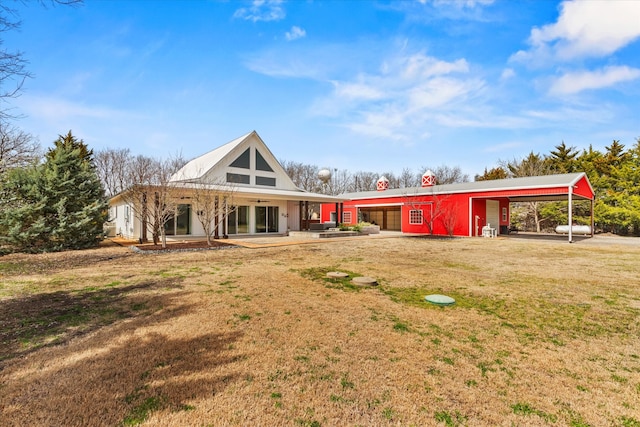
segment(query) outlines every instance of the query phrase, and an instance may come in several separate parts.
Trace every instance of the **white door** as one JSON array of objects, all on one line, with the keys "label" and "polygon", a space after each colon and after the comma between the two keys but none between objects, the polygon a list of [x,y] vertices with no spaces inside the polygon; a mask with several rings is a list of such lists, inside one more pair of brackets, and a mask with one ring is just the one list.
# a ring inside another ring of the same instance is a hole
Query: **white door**
[{"label": "white door", "polygon": [[491,228],[496,229],[497,233],[499,233],[500,227],[500,218],[499,205],[499,201],[491,200],[486,200],[486,217],[487,223]]},{"label": "white door", "polygon": [[287,206],[287,224],[288,230],[293,231],[299,231],[300,225],[300,209],[299,202],[292,201],[288,201]]}]

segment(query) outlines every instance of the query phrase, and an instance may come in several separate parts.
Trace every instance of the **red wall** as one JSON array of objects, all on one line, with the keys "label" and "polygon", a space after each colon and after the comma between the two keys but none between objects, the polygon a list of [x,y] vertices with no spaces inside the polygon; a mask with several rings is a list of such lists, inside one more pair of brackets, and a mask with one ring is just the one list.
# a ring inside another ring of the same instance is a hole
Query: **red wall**
[{"label": "red wall", "polygon": [[[357,223],[357,206],[401,206],[402,231],[406,233],[429,233],[429,226],[424,222],[429,220],[432,212],[439,212],[440,216],[433,221],[433,235],[447,235],[448,231],[443,222],[444,219],[451,219],[453,226],[453,234],[459,236],[482,235],[482,227],[486,225],[486,200],[499,200],[499,219],[498,234],[501,226],[509,226],[510,220],[509,197],[520,196],[551,195],[565,195],[569,192],[567,186],[549,188],[529,188],[498,190],[479,192],[443,195],[416,195],[412,196],[402,195],[343,202],[343,210],[352,212],[352,223]],[[585,175],[576,184],[573,189],[574,194],[587,198],[593,198],[593,191]],[[331,212],[336,212],[335,204],[322,204],[321,209],[321,222],[329,222]],[[410,211],[414,209],[422,210],[425,221],[420,224],[410,224]],[[507,210],[506,219],[503,219],[502,212],[505,207]],[[475,222],[476,215],[478,219],[478,224],[476,229]],[[471,203],[471,217],[469,210],[469,203]]]},{"label": "red wall", "polygon": [[[410,197],[404,196],[397,196],[372,199],[363,199],[355,201],[346,201],[342,206],[342,212],[351,212],[351,224],[355,224],[358,220],[356,207],[401,205],[402,233],[416,233],[429,234],[429,221],[433,213],[437,217],[432,221],[433,235],[446,235],[450,234],[444,221],[450,221],[453,228],[453,234],[457,236],[482,235],[482,227],[486,225],[486,199],[499,200],[499,225],[509,226],[510,221],[509,202],[507,198],[487,197],[487,194],[474,194],[471,200],[472,206],[471,221],[469,217],[469,210],[470,194],[453,194],[442,196],[435,196],[423,195]],[[330,222],[332,212],[336,210],[334,203],[321,205],[320,218],[322,222]],[[423,210],[423,222],[419,224],[410,224],[410,210]],[[503,221],[502,214],[502,208],[507,208],[507,218]],[[477,235],[474,217],[479,216],[478,222]]]}]

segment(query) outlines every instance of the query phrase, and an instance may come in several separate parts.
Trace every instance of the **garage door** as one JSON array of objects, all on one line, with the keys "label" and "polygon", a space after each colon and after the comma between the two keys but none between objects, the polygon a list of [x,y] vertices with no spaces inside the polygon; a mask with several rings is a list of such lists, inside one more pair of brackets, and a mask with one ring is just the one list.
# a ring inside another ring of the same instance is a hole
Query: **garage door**
[{"label": "garage door", "polygon": [[381,230],[401,231],[401,208],[398,206],[393,206],[389,207],[382,207],[360,208],[360,214],[363,220],[380,226]]}]

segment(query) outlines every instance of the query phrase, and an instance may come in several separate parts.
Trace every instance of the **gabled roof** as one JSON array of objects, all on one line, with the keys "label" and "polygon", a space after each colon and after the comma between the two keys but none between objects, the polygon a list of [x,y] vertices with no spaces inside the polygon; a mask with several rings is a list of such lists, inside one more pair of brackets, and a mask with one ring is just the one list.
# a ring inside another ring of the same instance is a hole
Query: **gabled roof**
[{"label": "gabled roof", "polygon": [[[572,173],[570,174],[562,174],[492,180],[436,185],[432,187],[413,187],[398,189],[391,189],[384,191],[372,191],[340,194],[339,197],[352,200],[384,198],[398,196],[442,195],[447,194],[490,192],[496,192],[501,191],[506,192],[513,191],[513,197],[519,197],[523,191],[538,189],[565,188],[576,185],[580,180],[584,178],[589,186],[592,195],[593,191],[585,173]],[[546,200],[549,200],[548,195]]]},{"label": "gabled roof", "polygon": [[[256,131],[252,131],[190,161],[171,177],[171,184],[186,188],[200,186],[204,188],[219,189],[227,189],[231,186],[235,194],[258,199],[291,200],[295,201],[338,202],[345,200],[338,197],[312,193],[303,190],[297,187]],[[229,181],[229,176],[243,176],[248,181]],[[257,185],[258,179],[268,180],[271,184]]]},{"label": "gabled roof", "polygon": [[203,178],[208,172],[225,158],[230,152],[251,135],[255,133],[257,135],[256,131],[252,131],[202,155],[193,159],[186,164],[171,177],[171,182],[182,181],[193,181]]}]

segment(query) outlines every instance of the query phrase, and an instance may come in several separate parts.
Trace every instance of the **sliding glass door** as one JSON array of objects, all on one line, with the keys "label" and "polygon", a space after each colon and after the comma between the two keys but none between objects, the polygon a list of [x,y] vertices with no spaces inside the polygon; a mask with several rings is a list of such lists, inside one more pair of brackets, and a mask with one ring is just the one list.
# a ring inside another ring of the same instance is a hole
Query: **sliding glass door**
[{"label": "sliding glass door", "polygon": [[278,232],[279,214],[279,206],[255,206],[255,233],[265,233]]},{"label": "sliding glass door", "polygon": [[237,206],[232,212],[227,215],[228,234],[245,234],[249,232],[249,206]]},{"label": "sliding glass door", "polygon": [[165,235],[171,236],[178,235],[187,235],[191,234],[190,225],[191,209],[191,205],[187,204],[182,204],[178,206],[176,214],[172,215],[169,219],[164,225]]}]

